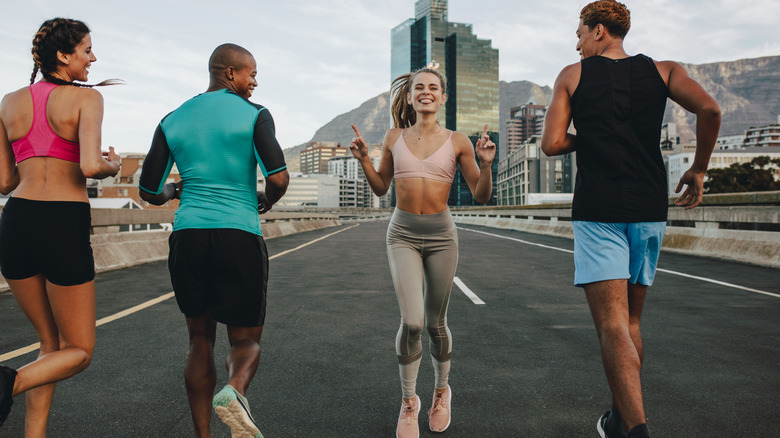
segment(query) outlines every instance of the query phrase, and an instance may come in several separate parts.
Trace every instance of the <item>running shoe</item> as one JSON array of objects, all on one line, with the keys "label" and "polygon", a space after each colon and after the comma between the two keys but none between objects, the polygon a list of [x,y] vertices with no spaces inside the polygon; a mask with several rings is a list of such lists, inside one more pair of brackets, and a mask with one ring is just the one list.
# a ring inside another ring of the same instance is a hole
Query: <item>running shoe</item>
[{"label": "running shoe", "polygon": [[626,438],[626,435],[621,433],[608,430],[607,424],[610,417],[610,415],[616,415],[611,410],[604,413],[599,419],[597,423],[597,430],[601,438]]},{"label": "running shoe", "polygon": [[9,414],[13,402],[13,398],[12,396],[15,379],[17,372],[14,370],[6,366],[0,366],[0,425],[1,427]]},{"label": "running shoe", "polygon": [[256,423],[251,414],[247,399],[239,393],[231,386],[231,385],[227,385],[214,396],[212,404],[215,411],[223,423],[230,427],[232,438],[263,438]]},{"label": "running shoe", "polygon": [[428,412],[429,418],[429,427],[432,432],[443,432],[449,427],[451,419],[451,404],[452,392],[449,384],[444,392],[442,394],[435,390],[434,391],[432,406]]},{"label": "running shoe", "polygon": [[399,416],[396,434],[396,438],[418,438],[419,434],[418,415],[420,411],[420,401],[419,396],[415,396],[410,403],[403,399]]}]

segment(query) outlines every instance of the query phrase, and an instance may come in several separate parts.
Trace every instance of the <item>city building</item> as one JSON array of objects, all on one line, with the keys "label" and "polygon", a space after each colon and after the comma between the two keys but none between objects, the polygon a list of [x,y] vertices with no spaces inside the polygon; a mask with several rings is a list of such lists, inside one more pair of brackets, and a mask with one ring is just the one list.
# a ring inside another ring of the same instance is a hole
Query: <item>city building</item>
[{"label": "city building", "polygon": [[576,162],[574,153],[550,157],[546,156],[540,149],[541,135],[534,135],[523,144],[498,163],[497,190],[497,205],[530,205],[542,203],[548,203],[571,202],[573,193],[576,170]]},{"label": "city building", "polygon": [[[340,206],[345,207],[367,207],[380,208],[389,206],[389,195],[387,194],[380,198],[374,194],[363,173],[361,163],[352,155],[348,156],[332,158],[328,163],[328,175],[337,176],[341,178],[340,187]],[[381,155],[381,145],[374,145],[369,146],[371,162],[375,169],[378,169]]]},{"label": "city building", "polygon": [[[120,154],[122,158],[122,165],[119,172],[116,176],[106,178],[99,180],[89,179],[87,183],[88,196],[91,198],[127,198],[131,199],[138,205],[145,209],[174,209],[178,208],[179,200],[172,200],[160,206],[156,206],[141,199],[138,186],[143,163],[146,155],[137,153],[129,153],[127,154]],[[180,179],[177,168],[174,164],[166,181],[166,183],[174,182]]]},{"label": "city building", "polygon": [[521,106],[510,108],[510,116],[506,123],[507,140],[506,149],[507,156],[513,151],[519,148],[530,138],[535,135],[541,135],[543,128],[545,115],[547,107],[544,105],[538,105],[530,103]]},{"label": "city building", "polygon": [[276,205],[282,207],[323,207],[336,208],[340,206],[340,190],[341,186],[340,177],[323,174],[304,174],[291,171],[289,184],[286,193]]},{"label": "city building", "polygon": [[348,148],[344,147],[338,142],[309,142],[300,154],[300,170],[302,174],[328,174],[328,160],[335,157],[347,156],[349,152]]},{"label": "city building", "polygon": [[[748,163],[758,156],[767,156],[773,159],[780,159],[780,148],[774,149],[768,149],[765,147],[752,147],[733,150],[723,150],[717,149],[713,151],[708,165],[708,169],[721,168],[725,168],[737,163]],[[668,192],[669,196],[676,196],[675,190],[683,173],[689,169],[693,161],[695,154],[694,150],[686,152],[675,153],[664,157],[667,170]]]},{"label": "city building", "polygon": [[743,134],[738,134],[719,136],[716,141],[715,149],[726,150],[734,150],[743,148],[744,143],[745,139],[745,133],[741,133]]},{"label": "city building", "polygon": [[744,148],[755,147],[780,147],[780,116],[778,116],[778,120],[776,124],[767,125],[759,127],[751,127],[745,131]]},{"label": "city building", "polygon": [[[439,122],[448,129],[459,131],[469,136],[479,136],[487,123],[489,131],[498,133],[499,127],[499,105],[498,50],[493,48],[490,40],[479,39],[473,32],[471,24],[448,22],[447,0],[417,0],[415,4],[415,18],[406,20],[391,30],[391,79],[422,67],[436,68],[446,76],[448,83],[447,90],[448,100],[439,111]],[[474,205],[475,203],[459,171],[453,183],[449,201],[450,205]],[[494,142],[498,145],[498,136],[495,134]],[[498,165],[494,161],[494,174]]]}]

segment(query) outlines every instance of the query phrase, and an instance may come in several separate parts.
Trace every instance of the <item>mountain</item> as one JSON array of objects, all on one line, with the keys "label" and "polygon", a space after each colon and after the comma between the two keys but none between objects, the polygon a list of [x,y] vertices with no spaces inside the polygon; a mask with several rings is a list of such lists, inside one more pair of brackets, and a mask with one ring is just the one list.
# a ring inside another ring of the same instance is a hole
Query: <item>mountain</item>
[{"label": "mountain", "polygon": [[[720,135],[741,134],[749,127],[777,123],[780,112],[780,56],[767,57],[703,64],[682,64],[694,80],[716,99],[723,112]],[[354,110],[338,116],[315,133],[311,141],[339,141],[344,146],[348,146],[354,136],[349,124],[355,123],[368,143],[373,144],[381,143],[384,133],[390,127],[389,103],[389,91],[367,101]],[[553,90],[547,86],[540,86],[528,81],[501,82],[499,87],[500,101],[500,147],[503,152],[506,135],[505,123],[509,116],[510,108],[532,102],[539,104],[548,104]],[[667,105],[664,121],[676,123],[678,136],[683,144],[695,140],[695,117],[670,100]],[[290,171],[297,171],[300,151],[304,150],[305,144],[284,150]]]},{"label": "mountain", "polygon": [[[343,147],[348,147],[355,135],[350,124],[355,124],[368,145],[381,143],[390,125],[390,95],[389,91],[368,100],[355,109],[338,116],[316,131],[309,143],[313,141],[339,141]],[[305,149],[306,143],[284,150],[285,159],[288,165],[288,170],[296,172],[300,170],[299,160],[301,151]]]}]

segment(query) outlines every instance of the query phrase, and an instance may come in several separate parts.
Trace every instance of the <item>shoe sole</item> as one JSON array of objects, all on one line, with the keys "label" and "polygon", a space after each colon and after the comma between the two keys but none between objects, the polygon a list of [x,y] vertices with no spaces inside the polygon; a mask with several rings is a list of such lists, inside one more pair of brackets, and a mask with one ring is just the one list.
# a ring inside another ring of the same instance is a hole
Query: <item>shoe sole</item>
[{"label": "shoe sole", "polygon": [[232,438],[263,438],[259,430],[252,422],[240,402],[236,399],[228,402],[226,406],[216,406],[214,409],[221,421],[231,428],[231,434]]},{"label": "shoe sole", "polygon": [[597,430],[601,438],[606,438],[606,433],[603,428],[601,422],[602,424],[602,420],[603,416],[599,418],[597,422]]}]

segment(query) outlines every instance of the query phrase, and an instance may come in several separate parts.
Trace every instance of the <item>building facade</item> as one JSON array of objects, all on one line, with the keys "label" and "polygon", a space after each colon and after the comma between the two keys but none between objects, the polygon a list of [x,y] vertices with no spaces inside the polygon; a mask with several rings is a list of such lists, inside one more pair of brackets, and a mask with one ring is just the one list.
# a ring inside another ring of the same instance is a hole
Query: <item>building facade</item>
[{"label": "building facade", "polygon": [[328,162],[331,158],[347,156],[349,152],[348,148],[344,147],[338,142],[310,142],[300,154],[300,169],[302,174],[328,174]]},{"label": "building facade", "polygon": [[[761,156],[767,156],[773,159],[780,159],[780,148],[774,149],[769,149],[765,147],[752,147],[733,150],[714,150],[710,158],[708,169],[721,168],[726,168],[736,163],[749,163],[755,158]],[[679,195],[675,191],[682,174],[690,168],[693,162],[695,155],[694,151],[671,154],[664,157],[667,170],[668,196],[674,196]]]},{"label": "building facade", "polygon": [[[493,48],[490,40],[479,39],[473,32],[470,24],[448,22],[447,0],[417,0],[415,4],[415,18],[407,20],[391,30],[391,80],[401,75],[426,66],[437,69],[446,76],[448,83],[447,90],[448,100],[439,111],[439,122],[448,129],[459,131],[469,136],[480,135],[486,123],[491,131],[498,132],[499,110],[498,50]],[[473,199],[462,190],[465,182],[459,172],[452,186],[449,205],[473,205]],[[498,135],[493,141],[498,145]]]},{"label": "building facade", "polygon": [[573,192],[576,173],[576,162],[574,153],[564,155],[548,157],[540,150],[541,136],[536,134],[498,163],[497,192],[497,205],[529,205],[543,203],[570,202]]},{"label": "building facade", "polygon": [[751,127],[746,130],[743,147],[747,148],[752,147],[780,147],[780,116],[778,116],[778,123],[774,124],[757,127]]},{"label": "building facade", "polygon": [[510,117],[506,122],[507,142],[506,147],[507,155],[519,148],[529,139],[533,136],[542,134],[545,116],[547,107],[543,105],[530,104],[514,107],[510,109]]}]

